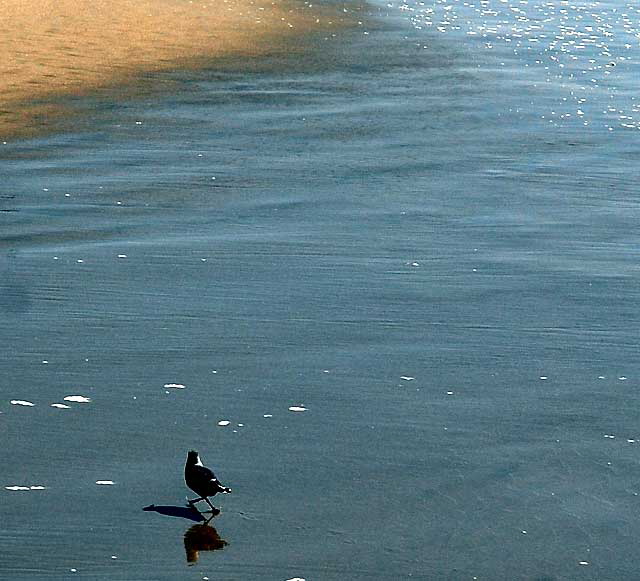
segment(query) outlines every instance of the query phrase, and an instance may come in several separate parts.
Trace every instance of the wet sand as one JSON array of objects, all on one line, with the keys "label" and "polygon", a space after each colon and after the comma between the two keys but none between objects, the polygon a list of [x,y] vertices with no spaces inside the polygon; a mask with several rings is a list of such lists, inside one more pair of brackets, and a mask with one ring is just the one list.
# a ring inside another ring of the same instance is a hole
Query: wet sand
[{"label": "wet sand", "polygon": [[147,73],[180,67],[211,66],[212,60],[232,56],[261,56],[286,47],[291,48],[296,40],[312,31],[334,27],[340,22],[335,14],[308,4],[277,3],[266,0],[115,0],[111,1],[69,0],[36,0],[26,3],[19,0],[0,0],[3,17],[0,23],[0,34],[5,50],[0,66],[0,137],[41,133],[70,112],[60,104],[60,98],[88,94],[99,89],[138,82]]},{"label": "wet sand", "polygon": [[[613,55],[631,55],[628,21],[614,4],[592,12],[562,9],[540,30],[540,15],[551,10],[545,0],[532,0],[517,12],[490,0],[482,13],[472,2],[445,2],[434,6],[450,24],[412,28],[401,5],[379,27],[288,38],[303,50],[265,58],[226,57],[205,70],[138,75],[171,82],[138,98],[117,100],[119,90],[63,102],[86,103],[91,114],[70,118],[71,131],[0,145],[0,438],[0,579],[15,581],[319,580],[324,581],[453,580],[613,581],[638,579],[640,472],[638,323],[634,305],[640,304],[638,201],[637,130],[613,126],[610,108],[627,113],[637,100],[637,59],[586,73],[600,85],[578,93],[573,71],[547,83],[557,72],[602,58],[600,42],[578,46],[575,34],[587,26],[605,36]],[[204,527],[185,508],[184,460],[193,447],[234,493],[213,499],[223,512]],[[482,36],[504,20],[511,24],[512,41]],[[568,36],[564,54],[550,52],[557,32]],[[538,44],[521,36],[526,13]],[[574,91],[584,115],[569,109]],[[416,0],[407,6],[432,14]]]}]

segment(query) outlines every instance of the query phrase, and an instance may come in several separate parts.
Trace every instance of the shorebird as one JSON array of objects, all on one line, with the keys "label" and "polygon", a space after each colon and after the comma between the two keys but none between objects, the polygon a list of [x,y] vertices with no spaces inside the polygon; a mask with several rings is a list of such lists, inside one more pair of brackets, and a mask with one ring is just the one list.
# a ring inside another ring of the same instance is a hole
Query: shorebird
[{"label": "shorebird", "polygon": [[200,496],[193,500],[188,500],[189,505],[195,508],[194,504],[203,500],[207,502],[211,508],[211,512],[215,513],[219,513],[219,509],[213,506],[209,499],[210,496],[214,496],[218,493],[230,493],[231,489],[222,485],[216,477],[213,471],[203,465],[197,452],[192,450],[188,452],[184,474],[186,485]]}]

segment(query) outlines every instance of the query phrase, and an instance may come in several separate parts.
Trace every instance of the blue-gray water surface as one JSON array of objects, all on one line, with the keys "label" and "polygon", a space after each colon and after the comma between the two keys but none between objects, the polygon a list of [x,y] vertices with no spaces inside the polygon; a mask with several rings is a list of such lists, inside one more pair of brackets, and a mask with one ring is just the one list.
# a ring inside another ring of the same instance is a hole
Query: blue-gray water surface
[{"label": "blue-gray water surface", "polygon": [[[121,100],[87,99],[76,127],[45,137],[1,144],[0,226],[1,386],[0,579],[176,580],[359,580],[380,579],[473,580],[638,579],[640,466],[638,324],[640,150],[636,101],[639,11],[625,2],[409,1],[379,6],[355,29],[312,41],[302,57],[173,74],[162,91]],[[214,500],[223,512],[205,526],[187,518],[182,465],[192,447],[234,492]]]}]

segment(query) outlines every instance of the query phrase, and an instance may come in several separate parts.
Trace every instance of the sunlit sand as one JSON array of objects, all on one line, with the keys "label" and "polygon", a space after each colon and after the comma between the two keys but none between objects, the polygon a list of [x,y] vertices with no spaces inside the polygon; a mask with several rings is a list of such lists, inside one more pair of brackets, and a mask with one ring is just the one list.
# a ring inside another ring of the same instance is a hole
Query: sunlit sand
[{"label": "sunlit sand", "polygon": [[322,26],[334,26],[330,15],[320,13],[317,8],[303,4],[289,4],[262,0],[33,0],[0,0],[0,37],[3,42],[3,57],[0,62],[0,139],[15,134],[46,132],[48,124],[66,112],[59,103],[60,97],[89,94],[98,89],[137,82],[145,73],[174,68],[210,64],[216,59],[237,55],[249,58],[270,53],[274,48]]}]

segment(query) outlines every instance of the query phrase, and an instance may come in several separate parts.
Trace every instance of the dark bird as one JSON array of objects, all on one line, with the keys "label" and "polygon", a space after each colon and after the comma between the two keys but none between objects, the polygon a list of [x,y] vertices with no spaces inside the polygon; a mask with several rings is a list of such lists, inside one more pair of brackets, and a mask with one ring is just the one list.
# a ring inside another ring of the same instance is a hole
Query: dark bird
[{"label": "dark bird", "polygon": [[203,500],[209,504],[213,513],[219,513],[220,511],[210,503],[209,497],[214,496],[218,493],[230,493],[231,489],[222,485],[213,472],[213,471],[203,465],[197,452],[192,450],[188,452],[184,473],[186,485],[200,497],[187,502],[192,506],[196,503]]}]

